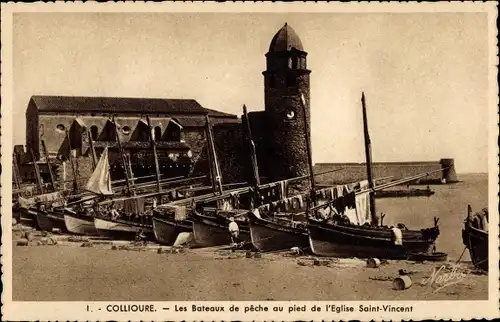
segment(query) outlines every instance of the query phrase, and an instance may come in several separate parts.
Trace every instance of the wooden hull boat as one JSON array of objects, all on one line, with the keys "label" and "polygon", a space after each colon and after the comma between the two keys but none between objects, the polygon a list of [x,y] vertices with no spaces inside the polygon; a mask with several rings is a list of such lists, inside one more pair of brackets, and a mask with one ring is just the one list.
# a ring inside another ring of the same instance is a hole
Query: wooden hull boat
[{"label": "wooden hull boat", "polygon": [[64,222],[64,218],[62,215],[51,212],[46,212],[35,210],[30,209],[29,212],[31,212],[35,217],[36,228],[42,231],[51,232],[56,228],[63,232],[68,233],[66,226]]},{"label": "wooden hull boat", "polygon": [[375,193],[375,197],[378,198],[391,198],[412,197],[429,197],[435,194],[435,193],[436,192],[429,189],[412,189],[410,190],[384,190],[378,191]]},{"label": "wooden hull boat", "polygon": [[21,208],[20,210],[19,208],[19,222],[24,225],[26,225],[37,228],[36,217],[36,212],[28,210],[28,209]]},{"label": "wooden hull boat", "polygon": [[178,235],[183,232],[192,232],[192,222],[188,220],[177,221],[166,216],[164,217],[159,217],[153,216],[153,229],[155,238],[158,243],[169,246],[173,245]]},{"label": "wooden hull boat", "polygon": [[463,240],[464,244],[469,250],[470,257],[474,266],[486,271],[488,270],[489,261],[488,260],[488,233],[484,231],[471,226],[467,226],[462,232],[463,236]]},{"label": "wooden hull boat", "polygon": [[315,219],[308,219],[309,241],[312,253],[318,256],[371,258],[390,259],[400,259],[407,258],[409,253],[431,253],[440,230],[437,226],[432,228],[420,230],[401,230],[403,239],[402,246],[395,245],[393,239],[393,234],[392,229],[384,227],[358,226],[346,224],[321,222]]},{"label": "wooden hull boat", "polygon": [[489,262],[488,259],[488,232],[484,230],[480,216],[477,213],[474,217],[470,217],[471,213],[470,206],[469,209],[469,215],[465,222],[464,227],[462,231],[462,238],[464,246],[469,250],[470,257],[472,262],[476,267],[486,271],[488,271]]},{"label": "wooden hull boat", "polygon": [[121,240],[135,240],[136,237],[140,230],[142,230],[147,240],[155,241],[155,239],[152,225],[143,225],[126,221],[119,220],[115,220],[100,218],[95,217],[94,220],[94,224],[97,231],[100,236],[105,237],[110,239]]},{"label": "wooden hull boat", "polygon": [[97,230],[94,224],[94,218],[90,216],[76,213],[77,212],[71,212],[66,209],[64,213],[64,220],[66,228],[69,232],[74,234],[81,235],[95,236],[99,235]]},{"label": "wooden hull boat", "polygon": [[[228,224],[227,220],[215,217],[199,214],[192,214],[192,230],[194,235],[195,247],[209,247],[225,245],[229,245],[232,243],[230,234],[228,230]],[[239,222],[239,236],[240,242],[250,241],[250,234],[248,228],[243,224]]]},{"label": "wooden hull boat", "polygon": [[251,212],[249,215],[250,221],[250,232],[252,244],[256,249],[262,252],[285,250],[289,249],[293,247],[298,247],[304,249],[309,247],[308,236],[305,226],[301,227],[290,227],[280,224],[269,219],[260,218]]}]

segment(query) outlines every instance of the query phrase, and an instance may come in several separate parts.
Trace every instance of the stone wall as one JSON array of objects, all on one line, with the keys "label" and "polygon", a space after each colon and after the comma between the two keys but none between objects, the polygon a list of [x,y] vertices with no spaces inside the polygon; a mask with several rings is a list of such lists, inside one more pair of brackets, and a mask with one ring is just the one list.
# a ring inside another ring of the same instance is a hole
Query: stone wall
[{"label": "stone wall", "polygon": [[246,182],[248,179],[249,167],[249,157],[248,150],[244,144],[244,141],[241,124],[218,124],[213,127],[217,155],[222,173],[223,183]]},{"label": "stone wall", "polygon": [[[412,183],[428,184],[437,183],[441,183],[443,178],[449,183],[458,181],[455,171],[452,159],[446,159],[448,163],[444,164],[442,160],[433,162],[399,162],[373,163],[373,178],[393,177],[390,179],[399,179],[428,172],[439,170],[450,165],[453,167],[447,171],[435,172]],[[317,181],[323,184],[331,184],[348,183],[367,179],[366,170],[366,165],[363,163],[317,163],[314,167],[314,172],[319,173],[335,169],[344,168],[342,170],[316,177]]]}]

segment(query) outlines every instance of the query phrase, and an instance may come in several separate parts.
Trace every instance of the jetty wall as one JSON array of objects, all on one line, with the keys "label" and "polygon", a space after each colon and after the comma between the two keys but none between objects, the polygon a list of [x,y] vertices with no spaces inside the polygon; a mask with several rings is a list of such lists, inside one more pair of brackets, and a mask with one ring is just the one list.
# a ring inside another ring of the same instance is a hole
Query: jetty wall
[{"label": "jetty wall", "polygon": [[[438,161],[408,162],[381,162],[372,164],[374,178],[393,177],[390,179],[399,179],[442,169],[446,169],[439,172],[435,172],[410,183],[415,184],[437,184],[458,182],[458,178],[456,173],[453,159],[442,159]],[[316,179],[323,184],[341,184],[364,180],[367,178],[365,163],[315,163],[314,170],[316,173],[343,168],[342,170],[319,176]]]}]

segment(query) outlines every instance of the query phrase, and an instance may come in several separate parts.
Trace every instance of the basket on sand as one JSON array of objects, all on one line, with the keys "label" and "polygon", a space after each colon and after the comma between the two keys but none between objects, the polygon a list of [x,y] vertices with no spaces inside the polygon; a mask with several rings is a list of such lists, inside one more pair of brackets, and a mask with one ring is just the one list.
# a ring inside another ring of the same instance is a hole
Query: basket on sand
[{"label": "basket on sand", "polygon": [[394,279],[392,284],[394,290],[404,290],[409,288],[412,284],[411,278],[407,275],[402,275]]},{"label": "basket on sand", "polygon": [[369,258],[366,263],[367,263],[367,267],[370,268],[375,268],[379,267],[381,263],[379,259],[375,258]]}]

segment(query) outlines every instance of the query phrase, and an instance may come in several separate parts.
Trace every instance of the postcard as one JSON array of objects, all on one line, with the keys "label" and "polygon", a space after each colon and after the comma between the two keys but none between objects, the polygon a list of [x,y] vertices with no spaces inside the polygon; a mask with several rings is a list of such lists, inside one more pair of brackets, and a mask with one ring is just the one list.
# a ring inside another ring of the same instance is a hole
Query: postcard
[{"label": "postcard", "polygon": [[6,320],[352,320],[491,319],[499,317],[498,223],[498,52],[495,2],[399,3],[346,2],[342,3],[188,3],[40,3],[2,3],[1,24],[1,128],[2,314]]}]

